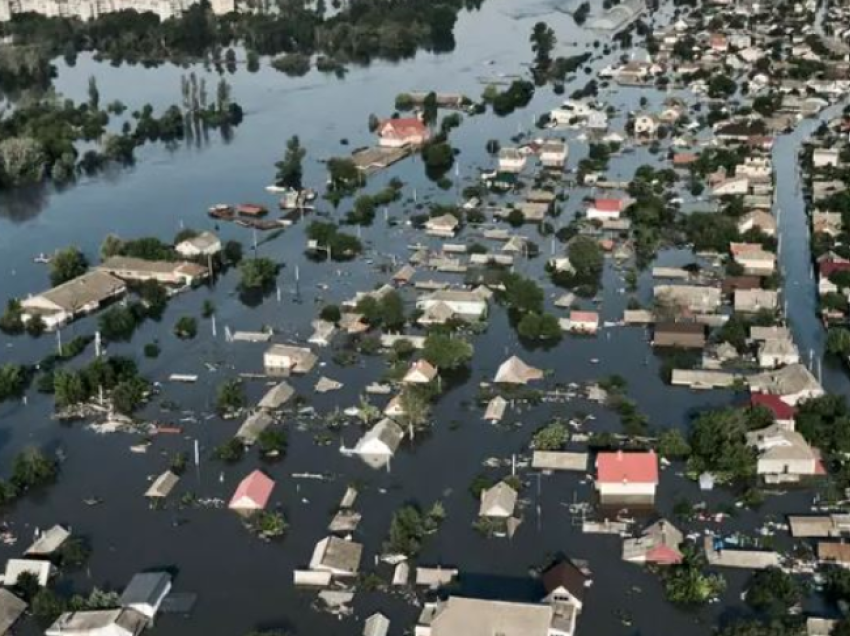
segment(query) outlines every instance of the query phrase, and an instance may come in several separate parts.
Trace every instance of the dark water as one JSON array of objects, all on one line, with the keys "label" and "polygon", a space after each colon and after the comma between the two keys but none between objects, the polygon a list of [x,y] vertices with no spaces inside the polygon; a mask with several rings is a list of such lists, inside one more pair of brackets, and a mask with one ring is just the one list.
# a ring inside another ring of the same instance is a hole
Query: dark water
[{"label": "dark water", "polygon": [[[53,401],[31,392],[28,403],[0,406],[0,463],[29,443],[66,450],[60,482],[39,498],[27,499],[4,515],[21,537],[18,546],[0,548],[0,557],[17,556],[34,528],[60,522],[91,538],[94,549],[89,571],[65,581],[80,591],[95,585],[120,588],[136,570],[161,566],[178,569],[177,590],[198,592],[200,601],[190,619],[164,617],[155,629],[165,636],[208,634],[240,635],[255,627],[288,627],[300,634],[359,635],[363,619],[378,608],[393,619],[392,634],[410,627],[419,611],[395,594],[357,593],[355,619],[340,620],[309,610],[314,596],[292,588],[292,569],[306,565],[348,483],[363,484],[357,507],[365,515],[355,537],[366,545],[363,569],[368,571],[386,536],[392,512],[405,502],[443,502],[449,515],[438,534],[429,540],[419,562],[455,566],[462,570],[464,592],[518,599],[536,595],[527,571],[558,552],[589,561],[595,583],[580,619],[580,633],[601,635],[666,633],[703,634],[720,619],[743,611],[738,596],[747,575],[731,573],[723,604],[692,614],[662,602],[657,576],[619,561],[620,538],[582,535],[564,504],[591,498],[591,482],[578,476],[526,477],[524,523],[512,540],[484,540],[471,528],[478,506],[466,489],[486,459],[524,452],[531,433],[554,415],[594,414],[589,430],[621,430],[613,414],[581,401],[512,411],[506,420],[517,425],[500,431],[483,422],[474,401],[479,383],[491,379],[499,363],[513,353],[553,374],[553,383],[583,382],[617,372],[629,380],[629,392],[655,427],[686,427],[691,414],[742,398],[727,392],[692,392],[665,387],[642,328],[609,328],[596,339],[565,338],[554,350],[524,351],[501,310],[494,310],[487,333],[475,339],[476,354],[468,381],[444,394],[434,410],[435,432],[398,453],[391,474],[375,472],[336,451],[340,442],[318,448],[311,432],[296,430],[294,418],[287,420],[291,446],[284,462],[266,467],[278,481],[273,497],[292,525],[284,541],[271,545],[252,539],[230,512],[206,509],[149,511],[142,496],[149,478],[168,467],[168,455],[200,440],[203,455],[235,431],[239,423],[209,417],[216,383],[239,372],[261,372],[263,345],[224,342],[223,329],[257,329],[270,324],[287,340],[307,337],[319,301],[338,302],[387,278],[365,262],[344,265],[307,263],[302,223],[259,250],[283,263],[280,303],[273,295],[254,308],[243,305],[235,294],[236,274],[173,300],[160,323],[146,322],[130,344],[111,345],[110,353],[137,355],[144,375],[163,383],[171,372],[200,374],[196,385],[164,384],[161,395],[200,417],[198,423],[185,422],[185,436],[157,437],[147,455],[132,454],[128,447],[139,440],[125,435],[97,435],[78,425],[63,427],[50,419]],[[541,17],[557,28],[560,55],[582,52],[597,36],[578,29],[556,4],[490,0],[480,12],[461,16],[454,53],[353,70],[344,81],[316,73],[294,80],[266,69],[253,76],[241,71],[229,78],[247,117],[229,143],[214,135],[202,146],[145,147],[136,166],[61,191],[19,193],[0,202],[0,251],[4,256],[1,301],[46,287],[47,271],[31,262],[33,255],[76,243],[94,260],[104,234],[169,238],[181,227],[211,228],[205,209],[214,202],[256,201],[273,205],[275,199],[264,191],[289,136],[297,133],[309,152],[306,182],[319,188],[326,175],[319,161],[373,141],[367,127],[368,114],[388,115],[397,92],[432,89],[480,95],[479,76],[522,73],[531,55],[526,36]],[[103,101],[120,97],[132,110],[148,100],[160,107],[179,101],[179,69],[112,68],[81,58],[76,68],[61,69],[57,89],[76,100],[84,96],[88,75],[96,74]],[[788,279],[789,310],[801,348],[822,349],[807,269],[803,211],[790,179],[778,180],[783,216],[783,261]],[[469,117],[451,136],[459,149],[460,180],[471,183],[479,169],[493,167],[484,145],[492,137],[504,142],[562,100],[548,89],[540,89],[530,107],[505,118]],[[322,350],[322,367],[292,383],[321,413],[358,404],[361,389],[386,371],[382,359],[364,359],[354,368],[337,368]],[[208,460],[185,476],[178,490],[227,499],[238,481],[258,464],[253,453],[232,469]],[[406,256],[408,243],[425,240],[402,225],[390,228],[380,218],[361,232],[375,264]],[[455,189],[443,193],[427,181],[420,161],[411,159],[370,180],[373,191],[395,176],[405,181],[405,199],[455,201]],[[723,490],[704,496],[673,467],[663,471],[658,510],[666,516],[681,496],[716,505],[730,499]],[[183,314],[197,315],[208,297],[217,305],[219,337],[213,340],[204,321],[198,339],[183,343],[170,334],[174,321]],[[810,494],[800,493],[770,499],[758,513],[743,512],[722,529],[752,529],[765,515],[807,510]],[[0,338],[2,360],[34,362],[54,346],[48,335],[40,340]],[[604,320],[619,320],[627,301],[621,273],[608,266],[600,311]],[[611,128],[621,130],[627,113],[645,95],[655,107],[666,95],[634,89],[609,89],[600,96],[621,111]],[[643,148],[613,160],[609,176],[628,178],[639,164],[659,162]],[[793,174],[797,134],[774,154],[781,174]],[[551,246],[538,236],[543,256],[517,264],[517,269],[544,282],[542,268]],[[320,397],[311,388],[322,373],[345,384],[344,390]],[[565,224],[591,191],[575,188],[558,223]],[[142,345],[156,339],[162,344],[163,353],[155,362],[141,357]],[[94,331],[91,317],[64,329],[63,338]],[[325,472],[336,476],[332,481],[295,480],[292,473]],[[180,424],[182,413],[162,414],[152,405],[143,415]],[[220,234],[250,243],[250,233],[226,224]],[[570,147],[570,168],[586,153],[586,144],[576,140]],[[266,387],[260,381],[248,382],[249,401],[257,401]],[[661,256],[663,264],[688,262],[688,255],[672,251]],[[651,298],[651,279],[641,276],[639,297],[646,303]],[[361,433],[353,422],[340,440],[350,447]],[[403,217],[413,207],[407,202],[390,205],[390,216]],[[303,303],[294,302],[295,267],[300,268]],[[80,500],[95,495],[104,499],[102,506],[85,507]],[[625,627],[614,612],[630,615],[633,625]],[[844,378],[824,368],[830,384]],[[568,93],[590,78],[582,73]],[[560,293],[547,285],[550,300]]]}]

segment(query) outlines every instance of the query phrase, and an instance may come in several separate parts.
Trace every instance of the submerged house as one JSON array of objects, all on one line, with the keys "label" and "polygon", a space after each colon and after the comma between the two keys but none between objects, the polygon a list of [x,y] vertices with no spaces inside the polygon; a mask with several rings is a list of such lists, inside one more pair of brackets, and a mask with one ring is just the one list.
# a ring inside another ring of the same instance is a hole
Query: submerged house
[{"label": "submerged house", "polygon": [[543,378],[543,371],[530,366],[524,363],[518,356],[513,356],[499,366],[494,381],[495,383],[512,384],[526,384],[531,381],[539,380]]},{"label": "submerged house", "polygon": [[824,391],[821,385],[805,366],[799,363],[786,366],[778,370],[765,372],[746,377],[752,392],[762,393],[779,396],[787,404],[793,406],[803,400],[824,395]]},{"label": "submerged house", "polygon": [[118,608],[119,609],[70,612],[63,613],[45,632],[45,636],[138,636],[148,625],[148,618],[134,609]]},{"label": "submerged house", "polygon": [[128,290],[124,281],[108,273],[95,270],[82,275],[44,292],[21,300],[22,319],[25,323],[37,316],[41,318],[48,330],[53,330],[81,316],[94,312],[109,301],[123,296]]},{"label": "submerged house", "polygon": [[189,261],[155,261],[132,257],[118,256],[112,256],[96,267],[96,271],[104,272],[124,280],[142,282],[153,280],[163,284],[176,285],[189,285],[209,277],[210,271],[204,266]]},{"label": "submerged house", "polygon": [[771,483],[797,481],[802,477],[825,473],[819,453],[807,443],[801,434],[777,423],[775,423],[765,428],[747,433],[747,443],[758,452],[757,473]]},{"label": "submerged house", "polygon": [[259,470],[255,470],[241,481],[230,501],[228,507],[232,510],[244,513],[251,513],[265,509],[267,505],[276,482]]},{"label": "submerged house", "polygon": [[167,572],[145,572],[135,574],[120,597],[119,603],[123,608],[135,610],[152,621],[158,612],[164,600],[171,590],[172,586],[172,576]]},{"label": "submerged house", "polygon": [[438,373],[437,369],[426,360],[420,359],[413,363],[403,378],[402,382],[406,384],[428,384],[436,378]]},{"label": "submerged house", "polygon": [[354,453],[358,455],[366,464],[375,469],[384,467],[388,467],[404,436],[402,428],[391,419],[385,418],[373,426],[358,442],[354,449]]},{"label": "submerged house", "polygon": [[516,505],[518,494],[516,490],[503,481],[492,487],[481,491],[481,499],[479,511],[479,517],[508,519],[513,516]]},{"label": "submerged house", "polygon": [[597,455],[596,466],[597,470],[596,487],[602,503],[627,503],[650,504],[654,502],[656,489],[659,482],[658,460],[654,451],[642,452],[631,452],[618,451],[614,452],[602,452]]},{"label": "submerged house", "polygon": [[661,519],[650,525],[636,538],[626,539],[623,544],[622,559],[634,563],[650,563],[662,565],[679,564],[683,559],[683,555],[679,548],[684,539],[682,532],[665,519]]},{"label": "submerged house", "polygon": [[293,373],[300,374],[307,373],[312,370],[318,360],[316,355],[308,348],[298,347],[280,344],[273,344],[264,354],[264,366],[267,370],[288,373]]},{"label": "submerged house", "polygon": [[390,148],[399,148],[409,146],[419,146],[427,142],[430,137],[430,132],[427,126],[419,119],[415,117],[388,119],[381,123],[378,130],[379,146]]},{"label": "submerged house", "polygon": [[447,601],[434,604],[426,604],[415,630],[415,636],[572,636],[574,620],[564,620],[552,605],[479,599],[450,596]]},{"label": "submerged house", "polygon": [[220,239],[213,232],[205,231],[182,241],[175,246],[175,251],[182,256],[186,258],[190,258],[207,257],[215,255],[222,251],[222,244]]},{"label": "submerged house", "polygon": [[28,607],[27,603],[9,591],[4,589],[0,589],[0,636],[4,636],[9,633]]},{"label": "submerged house", "polygon": [[363,545],[355,542],[344,540],[334,536],[329,536],[319,541],[315,547],[310,563],[310,570],[328,572],[333,575],[344,577],[357,575],[362,555]]},{"label": "submerged house", "polygon": [[689,349],[704,349],[706,342],[706,330],[705,325],[699,323],[683,322],[660,322],[655,324],[652,344],[656,347],[667,347]]}]

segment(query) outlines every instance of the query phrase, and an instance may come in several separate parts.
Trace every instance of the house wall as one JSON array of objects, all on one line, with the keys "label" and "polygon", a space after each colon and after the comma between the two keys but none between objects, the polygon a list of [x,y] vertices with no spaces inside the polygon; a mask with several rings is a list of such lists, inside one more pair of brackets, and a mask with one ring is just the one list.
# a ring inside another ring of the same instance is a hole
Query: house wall
[{"label": "house wall", "polygon": [[757,472],[762,475],[769,474],[810,475],[815,474],[816,467],[814,459],[781,460],[773,459],[758,459]]},{"label": "house wall", "polygon": [[603,483],[597,482],[596,485],[601,501],[606,503],[622,501],[625,502],[649,502],[654,501],[656,488],[656,484],[646,483]]}]

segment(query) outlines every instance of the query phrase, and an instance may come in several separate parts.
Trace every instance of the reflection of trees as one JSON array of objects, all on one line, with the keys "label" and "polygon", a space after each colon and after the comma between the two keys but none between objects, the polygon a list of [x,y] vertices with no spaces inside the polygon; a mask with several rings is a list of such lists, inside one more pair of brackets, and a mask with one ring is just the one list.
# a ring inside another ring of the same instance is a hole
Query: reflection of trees
[{"label": "reflection of trees", "polygon": [[0,217],[5,218],[15,223],[24,223],[37,217],[49,203],[48,187],[42,184],[28,186],[16,188],[12,191],[0,194]]}]

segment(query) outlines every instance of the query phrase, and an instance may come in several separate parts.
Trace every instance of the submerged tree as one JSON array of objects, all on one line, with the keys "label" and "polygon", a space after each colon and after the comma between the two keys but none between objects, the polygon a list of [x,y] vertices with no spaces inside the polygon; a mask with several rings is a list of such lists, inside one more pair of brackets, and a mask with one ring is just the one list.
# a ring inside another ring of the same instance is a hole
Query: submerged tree
[{"label": "submerged tree", "polygon": [[545,70],[551,63],[551,54],[557,42],[555,31],[544,22],[539,22],[534,25],[530,38],[532,46],[532,50],[535,54],[535,59],[538,70]]},{"label": "submerged tree", "polygon": [[306,155],[306,150],[301,146],[299,137],[295,135],[288,140],[284,159],[275,164],[277,169],[276,181],[276,185],[281,187],[292,188],[298,190],[302,189],[303,169],[303,160]]}]

